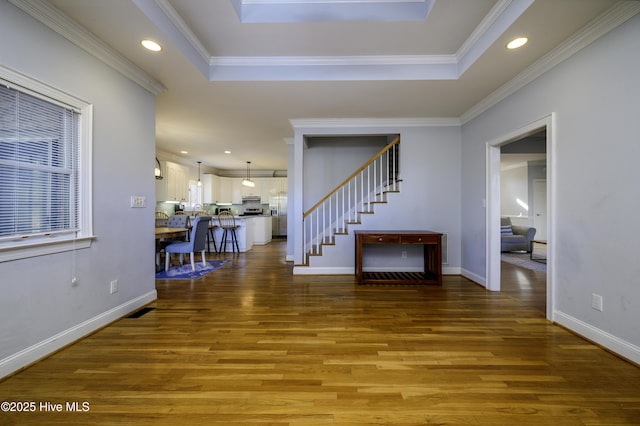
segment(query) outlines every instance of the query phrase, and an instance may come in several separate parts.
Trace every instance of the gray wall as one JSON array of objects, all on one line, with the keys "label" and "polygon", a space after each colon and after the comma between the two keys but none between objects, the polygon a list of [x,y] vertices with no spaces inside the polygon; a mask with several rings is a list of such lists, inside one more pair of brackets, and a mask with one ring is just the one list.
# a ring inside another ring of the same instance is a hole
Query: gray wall
[{"label": "gray wall", "polygon": [[[359,229],[379,229],[430,230],[448,233],[448,273],[460,273],[460,205],[461,171],[460,167],[461,149],[461,128],[457,125],[403,125],[401,119],[397,125],[367,127],[355,124],[348,131],[355,134],[369,135],[374,134],[400,134],[400,194],[390,194],[388,204],[375,206],[376,215],[366,215]],[[339,246],[325,248],[323,256],[313,258],[313,268],[317,268],[315,273],[352,273],[354,265],[353,244],[350,240]],[[305,132],[316,135],[345,134],[347,131],[344,124],[337,128],[325,127],[319,128],[297,129],[299,145]],[[304,186],[305,198],[308,192],[321,193],[309,187],[315,186],[325,188],[325,184],[317,179],[309,179],[305,171]],[[329,163],[338,153],[328,150],[314,154],[314,161]],[[299,203],[299,213],[294,211],[293,221],[297,223],[297,229],[301,229],[300,219],[302,203]],[[302,163],[306,168],[307,158],[298,160],[295,171],[302,174]],[[301,150],[301,157],[306,157],[310,150]],[[302,193],[302,189],[296,188],[292,194]],[[361,158],[356,164],[360,166],[363,162]],[[348,238],[354,238],[351,232]]]},{"label": "gray wall", "polygon": [[[485,197],[485,144],[551,113],[555,113],[555,152],[551,153],[555,162],[555,181],[551,183],[555,196],[555,204],[549,213],[556,232],[548,237],[555,248],[553,279],[556,285],[554,319],[583,334],[610,347],[620,339],[625,342],[615,349],[639,356],[640,341],[640,293],[637,242],[640,235],[634,221],[640,208],[640,169],[636,164],[640,154],[640,79],[640,16],[636,16],[596,41],[478,117],[463,125],[462,161],[462,266],[467,273],[485,276],[485,211],[481,202]],[[599,312],[591,308],[592,292],[604,297],[604,311]]]},{"label": "gray wall", "polygon": [[333,190],[387,144],[387,138],[383,136],[374,137],[368,136],[343,136],[339,137],[311,137],[307,139],[304,155],[303,175],[304,179],[304,209],[307,210]]},{"label": "gray wall", "polygon": [[[76,251],[0,263],[0,377],[75,339],[155,298],[153,215],[155,201],[153,171],[155,146],[155,97],[143,89],[6,2],[0,1],[0,39],[12,42],[0,44],[0,64],[86,101],[94,105],[93,137],[93,230],[97,237],[90,248]],[[147,208],[130,209],[130,195],[146,196]],[[119,279],[119,292],[110,295],[110,280]],[[73,274],[79,281],[74,285],[70,282]]]}]

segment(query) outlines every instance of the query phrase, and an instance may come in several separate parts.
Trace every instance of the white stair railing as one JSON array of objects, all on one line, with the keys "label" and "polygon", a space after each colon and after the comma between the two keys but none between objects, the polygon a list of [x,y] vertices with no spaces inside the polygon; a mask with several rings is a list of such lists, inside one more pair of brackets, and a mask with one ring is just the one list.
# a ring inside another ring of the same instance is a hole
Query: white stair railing
[{"label": "white stair railing", "polygon": [[307,211],[303,215],[303,246],[307,265],[309,255],[320,255],[322,245],[335,244],[335,234],[346,234],[348,224],[360,223],[360,215],[371,213],[375,203],[386,202],[386,193],[391,192],[397,192],[399,183],[398,159],[400,138],[396,138],[386,146],[337,187]]}]

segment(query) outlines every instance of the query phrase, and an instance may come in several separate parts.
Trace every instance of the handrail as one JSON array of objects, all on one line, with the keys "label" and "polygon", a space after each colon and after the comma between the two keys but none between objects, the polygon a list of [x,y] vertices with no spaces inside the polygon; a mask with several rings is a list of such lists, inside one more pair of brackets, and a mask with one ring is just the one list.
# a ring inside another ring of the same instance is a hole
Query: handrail
[{"label": "handrail", "polygon": [[334,189],[319,201],[315,204],[303,214],[303,219],[305,218],[337,192],[350,181],[375,161],[379,157],[386,152],[392,147],[400,142],[400,136],[398,136],[389,143],[354,172],[342,182]]}]

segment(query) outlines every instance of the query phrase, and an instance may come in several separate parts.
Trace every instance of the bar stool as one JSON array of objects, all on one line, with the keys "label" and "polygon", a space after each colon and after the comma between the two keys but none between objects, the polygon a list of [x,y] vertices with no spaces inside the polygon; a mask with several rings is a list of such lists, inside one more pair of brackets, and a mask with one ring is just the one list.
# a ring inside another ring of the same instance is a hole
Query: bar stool
[{"label": "bar stool", "polygon": [[223,232],[222,240],[220,244],[220,251],[226,251],[226,247],[227,239],[229,232],[231,235],[231,240],[232,250],[235,254],[236,248],[239,254],[240,251],[237,240],[236,230],[240,226],[236,225],[234,216],[228,211],[223,211],[218,215],[218,219],[219,225]]}]

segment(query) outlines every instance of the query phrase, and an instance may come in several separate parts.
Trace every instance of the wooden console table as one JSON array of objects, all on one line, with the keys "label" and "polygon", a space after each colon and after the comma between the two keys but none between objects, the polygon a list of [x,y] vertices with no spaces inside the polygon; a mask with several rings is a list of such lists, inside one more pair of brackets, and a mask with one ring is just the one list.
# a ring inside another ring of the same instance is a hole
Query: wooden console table
[{"label": "wooden console table", "polygon": [[[385,284],[389,283],[400,284],[427,284],[442,285],[442,279],[441,242],[442,234],[430,231],[355,231],[355,251],[356,273],[358,284]],[[424,266],[423,272],[363,272],[363,246],[368,244],[393,244],[397,245],[414,244],[423,245]]]}]

